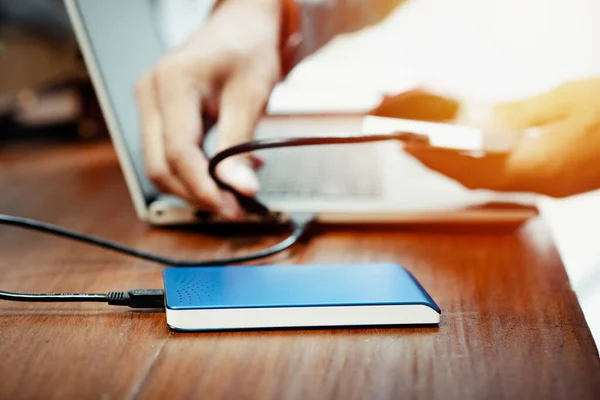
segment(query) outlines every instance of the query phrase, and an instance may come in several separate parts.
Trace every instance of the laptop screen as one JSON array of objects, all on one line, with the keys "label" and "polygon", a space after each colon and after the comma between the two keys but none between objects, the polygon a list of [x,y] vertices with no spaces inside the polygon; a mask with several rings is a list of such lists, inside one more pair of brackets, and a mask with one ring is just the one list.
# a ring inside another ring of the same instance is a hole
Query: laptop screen
[{"label": "laptop screen", "polygon": [[145,201],[150,202],[158,193],[145,173],[140,125],[134,91],[134,86],[140,75],[154,65],[165,51],[165,46],[158,28],[156,16],[157,6],[154,1],[148,0],[125,1],[119,0],[77,0],[75,3],[86,35],[96,69],[100,76],[101,84],[108,103],[108,109],[116,126],[112,128],[113,141],[120,141],[127,156],[121,154],[120,161],[123,167],[134,171]]}]

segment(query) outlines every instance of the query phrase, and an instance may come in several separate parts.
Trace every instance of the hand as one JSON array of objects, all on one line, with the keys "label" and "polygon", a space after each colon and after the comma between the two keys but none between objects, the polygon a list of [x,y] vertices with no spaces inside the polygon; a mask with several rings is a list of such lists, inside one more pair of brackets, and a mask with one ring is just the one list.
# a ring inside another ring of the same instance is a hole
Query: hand
[{"label": "hand", "polygon": [[533,127],[539,128],[539,134],[531,137],[522,137],[510,153],[477,157],[446,150],[406,147],[406,151],[426,166],[461,183],[468,188],[537,193],[554,197],[564,197],[600,188],[600,102],[600,78],[570,82],[541,95],[513,103],[499,104],[492,108],[490,126],[498,130],[517,131]]},{"label": "hand", "polygon": [[[280,77],[279,50],[280,0],[225,0],[206,23],[194,33],[185,44],[169,53],[150,71],[145,74],[136,85],[136,97],[141,118],[146,171],[158,188],[165,192],[177,195],[197,206],[207,208],[228,219],[238,219],[244,214],[233,196],[220,190],[208,174],[208,161],[199,146],[203,135],[202,112],[218,118],[218,134],[217,145],[219,150],[250,139],[256,124],[264,110],[271,92]],[[233,158],[222,162],[218,171],[222,179],[244,194],[254,196],[258,190],[258,182],[247,158]]]}]

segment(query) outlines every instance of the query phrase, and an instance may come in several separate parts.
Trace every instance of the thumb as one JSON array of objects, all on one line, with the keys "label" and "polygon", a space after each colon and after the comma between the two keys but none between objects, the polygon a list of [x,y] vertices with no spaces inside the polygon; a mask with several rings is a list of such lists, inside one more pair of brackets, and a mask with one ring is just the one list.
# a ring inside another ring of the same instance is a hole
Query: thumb
[{"label": "thumb", "polygon": [[[219,114],[217,146],[219,151],[252,139],[255,128],[265,108],[270,92],[270,88],[257,82],[251,75],[242,73],[235,75],[227,81],[223,89]],[[246,154],[224,160],[219,167],[218,173],[222,179],[244,194],[251,196],[255,195],[259,189],[259,183],[252,166],[253,162],[250,155]]]},{"label": "thumb", "polygon": [[548,92],[529,98],[517,101],[499,104],[493,107],[493,116],[494,124],[498,127],[519,130],[539,126],[546,125],[556,121],[564,119],[569,113],[569,102],[564,87],[560,87]]}]

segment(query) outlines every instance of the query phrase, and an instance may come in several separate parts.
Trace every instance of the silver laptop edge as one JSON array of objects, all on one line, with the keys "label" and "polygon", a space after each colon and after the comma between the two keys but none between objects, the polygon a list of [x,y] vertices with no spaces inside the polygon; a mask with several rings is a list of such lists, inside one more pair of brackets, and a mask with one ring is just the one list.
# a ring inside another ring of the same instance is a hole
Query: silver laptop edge
[{"label": "silver laptop edge", "polygon": [[[95,6],[91,3],[105,6],[108,1],[118,2],[120,7],[128,6],[136,8],[137,13],[136,29],[139,29],[139,22],[146,23],[146,27],[153,22],[152,16],[146,14],[151,12],[150,2],[146,1],[93,0],[86,3],[81,0],[64,0],[65,5],[94,87],[120,164],[138,217],[144,221],[155,224],[167,224],[197,222],[194,211],[181,201],[162,196],[156,191],[141,170],[136,171],[134,163],[134,155],[130,154],[131,149],[126,144],[123,136],[122,127],[115,113],[102,71],[87,30],[80,8],[82,2],[88,6]],[[154,34],[148,35],[147,40],[157,42],[153,45],[162,52],[162,47],[156,35],[154,27],[151,27]],[[127,89],[133,94],[133,86],[129,85]],[[122,15],[128,15],[124,9]],[[149,47],[154,44],[148,43]]]}]

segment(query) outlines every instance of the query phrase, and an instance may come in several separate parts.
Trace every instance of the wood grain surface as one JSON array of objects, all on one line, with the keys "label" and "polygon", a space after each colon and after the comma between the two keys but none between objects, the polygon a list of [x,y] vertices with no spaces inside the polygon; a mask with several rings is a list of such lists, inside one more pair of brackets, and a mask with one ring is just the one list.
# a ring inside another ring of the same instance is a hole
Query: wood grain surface
[{"label": "wood grain surface", "polygon": [[[440,328],[263,331],[195,334],[173,333],[167,328],[162,312],[138,312],[97,304],[48,304],[0,303],[0,399],[127,399],[131,398],[216,399],[376,399],[380,398],[509,399],[600,399],[600,365],[598,354],[559,257],[540,217],[522,227],[514,231],[452,230],[448,227],[412,228],[324,229],[308,243],[270,261],[277,263],[399,262],[412,272],[444,310]],[[40,219],[152,251],[184,257],[206,258],[243,252],[273,242],[277,237],[208,234],[199,230],[154,229],[137,220],[110,144],[81,144],[4,146],[0,151],[0,212]],[[14,228],[0,227],[0,283],[3,290],[21,291],[96,292],[161,286],[161,267],[91,247]]]}]

